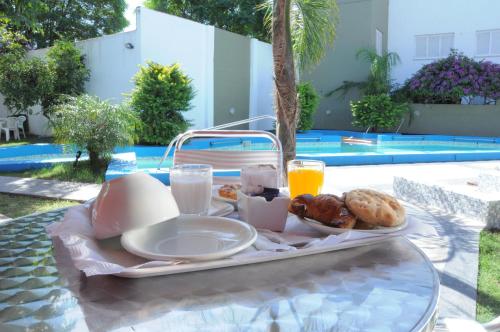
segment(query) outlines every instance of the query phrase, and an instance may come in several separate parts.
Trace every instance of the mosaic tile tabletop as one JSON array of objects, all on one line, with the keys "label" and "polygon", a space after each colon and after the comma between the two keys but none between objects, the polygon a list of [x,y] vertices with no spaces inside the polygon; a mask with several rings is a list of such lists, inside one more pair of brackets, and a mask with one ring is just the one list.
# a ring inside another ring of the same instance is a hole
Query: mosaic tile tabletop
[{"label": "mosaic tile tabletop", "polygon": [[59,241],[52,242],[45,233],[44,225],[60,219],[65,211],[55,211],[14,220],[0,225],[0,331],[265,331],[431,331],[435,322],[439,287],[437,274],[428,259],[405,238],[395,238],[374,245],[306,257],[239,267],[151,278],[135,279],[101,276],[88,278],[74,268],[66,251]]}]

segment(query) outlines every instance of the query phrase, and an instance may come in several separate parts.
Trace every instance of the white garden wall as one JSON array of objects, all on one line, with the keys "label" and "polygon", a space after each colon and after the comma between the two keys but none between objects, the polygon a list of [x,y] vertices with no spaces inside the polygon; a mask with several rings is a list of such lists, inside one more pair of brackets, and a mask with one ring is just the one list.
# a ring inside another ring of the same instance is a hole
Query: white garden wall
[{"label": "white garden wall", "polygon": [[423,65],[431,62],[435,59],[417,59],[415,36],[450,33],[454,33],[454,40],[453,47],[469,56],[474,57],[478,60],[484,59],[494,62],[500,63],[500,54],[496,56],[477,56],[476,47],[477,43],[476,36],[476,31],[500,29],[500,1],[496,0],[420,0],[416,1],[402,0],[389,0],[389,18],[388,49],[393,52],[397,52],[401,58],[402,63],[393,68],[393,78],[400,83],[405,81]]},{"label": "white garden wall", "polygon": [[[250,46],[251,53],[250,62],[250,91],[249,112],[249,116],[253,117],[261,115],[274,115],[273,102],[274,81],[272,76],[274,75],[272,57],[272,46],[269,44],[252,38]],[[273,120],[264,120],[250,124],[250,129],[268,130],[273,129]]]}]

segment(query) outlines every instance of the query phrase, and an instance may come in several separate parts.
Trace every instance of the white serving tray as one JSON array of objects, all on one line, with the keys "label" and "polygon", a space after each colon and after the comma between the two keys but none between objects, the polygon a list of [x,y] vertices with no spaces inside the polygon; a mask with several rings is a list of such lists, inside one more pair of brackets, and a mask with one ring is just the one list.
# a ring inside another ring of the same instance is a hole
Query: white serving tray
[{"label": "white serving tray", "polygon": [[[259,230],[256,242],[250,247],[230,257],[209,261],[191,262],[180,259],[168,261],[150,261],[127,252],[120,244],[120,237],[116,237],[102,241],[96,240],[92,235],[92,230],[88,205],[82,205],[69,208],[62,221],[50,224],[46,228],[50,237],[59,237],[77,268],[85,272],[86,276],[101,275],[113,275],[129,278],[137,278],[166,275],[214,269],[281,260],[329,252],[368,245],[387,240],[391,237],[420,232],[420,223],[411,217],[408,221],[408,227],[403,230],[389,234],[372,234],[364,232],[349,232],[338,235],[325,236],[313,228],[305,224],[292,214],[288,215],[286,227],[283,233],[273,232],[266,230]],[[233,213],[229,217],[238,218],[237,213]]]},{"label": "white serving tray", "polygon": [[305,248],[294,251],[282,252],[275,252],[271,255],[261,256],[256,256],[243,258],[243,257],[237,259],[233,258],[229,258],[218,260],[202,262],[185,263],[176,265],[142,268],[134,271],[115,274],[115,276],[129,278],[138,278],[168,275],[191,272],[215,269],[267,262],[288,259],[305,256],[330,252],[368,245],[388,240],[388,239],[396,235],[390,235],[386,236],[381,236],[355,241],[350,241],[332,246]]}]

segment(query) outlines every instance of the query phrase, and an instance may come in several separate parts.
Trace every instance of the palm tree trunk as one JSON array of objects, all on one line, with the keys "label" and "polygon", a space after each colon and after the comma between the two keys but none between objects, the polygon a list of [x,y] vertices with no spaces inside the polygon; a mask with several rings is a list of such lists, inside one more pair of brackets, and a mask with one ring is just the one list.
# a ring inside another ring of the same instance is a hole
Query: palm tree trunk
[{"label": "palm tree trunk", "polygon": [[275,106],[277,117],[277,134],[282,144],[284,155],[284,162],[283,169],[286,170],[286,165],[287,161],[294,159],[296,154],[296,141],[297,99],[295,73],[290,24],[290,11],[291,7],[290,0],[274,0],[273,8],[272,31],[272,41],[275,81]]}]

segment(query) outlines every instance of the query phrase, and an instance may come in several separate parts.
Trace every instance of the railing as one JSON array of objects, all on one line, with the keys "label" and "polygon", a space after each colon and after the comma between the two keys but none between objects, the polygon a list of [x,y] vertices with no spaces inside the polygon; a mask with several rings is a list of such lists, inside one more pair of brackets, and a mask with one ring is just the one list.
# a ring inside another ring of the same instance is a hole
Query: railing
[{"label": "railing", "polygon": [[[198,132],[202,131],[206,131],[217,130],[228,128],[244,124],[251,123],[263,120],[271,120],[276,121],[276,117],[268,115],[259,116],[246,119],[233,122],[215,126],[200,130]],[[169,144],[165,153],[160,161],[158,166],[158,170],[160,170],[162,164],[168,156],[173,146],[180,138],[188,133],[193,132],[192,130],[187,132],[177,135]],[[281,145],[278,140],[279,148],[281,154]],[[182,141],[179,147],[183,144],[185,140]],[[241,131],[247,133],[249,131]]]}]

